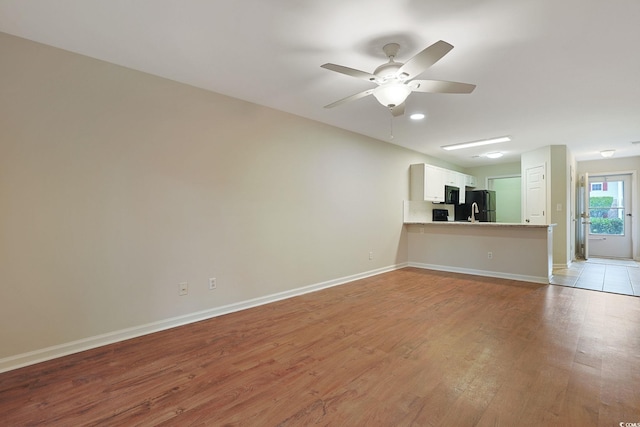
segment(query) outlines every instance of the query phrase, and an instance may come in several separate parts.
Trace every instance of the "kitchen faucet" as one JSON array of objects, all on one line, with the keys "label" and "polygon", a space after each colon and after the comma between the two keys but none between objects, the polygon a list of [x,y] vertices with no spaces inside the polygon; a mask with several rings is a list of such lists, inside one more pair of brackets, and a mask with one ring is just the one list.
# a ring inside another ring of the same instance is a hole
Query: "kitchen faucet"
[{"label": "kitchen faucet", "polygon": [[471,223],[476,222],[475,214],[479,213],[479,211],[478,206],[476,202],[473,202],[471,208],[471,215],[469,219]]}]

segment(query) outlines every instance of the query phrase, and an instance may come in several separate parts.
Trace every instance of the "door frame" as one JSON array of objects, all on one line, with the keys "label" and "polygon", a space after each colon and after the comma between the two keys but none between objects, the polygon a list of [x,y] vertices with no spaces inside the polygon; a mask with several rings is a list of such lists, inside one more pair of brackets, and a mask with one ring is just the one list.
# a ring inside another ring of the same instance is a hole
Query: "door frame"
[{"label": "door frame", "polygon": [[[518,222],[522,222],[522,197],[523,199],[522,190],[523,185],[522,182],[522,174],[521,173],[517,174],[497,175],[486,176],[485,180],[485,188],[489,190],[494,190],[493,185],[494,180],[520,178],[520,217]],[[499,196],[497,196],[496,199],[499,200]]]},{"label": "door frame", "polygon": [[590,217],[589,202],[590,198],[589,181],[589,173],[585,172],[579,176],[578,182],[578,194],[576,198],[576,214],[575,218],[577,222],[576,243],[576,247],[578,248],[579,254],[583,260],[588,260],[589,256],[589,239]]},{"label": "door frame", "polygon": [[638,207],[640,195],[638,192],[638,174],[636,170],[600,171],[589,170],[589,171],[584,172],[590,175],[600,176],[601,175],[618,175],[627,174],[631,175],[631,195],[630,212],[632,215],[631,227],[632,227],[631,233],[632,243],[632,256],[635,261],[640,261],[638,250],[638,236],[640,225],[640,212],[638,211]]}]

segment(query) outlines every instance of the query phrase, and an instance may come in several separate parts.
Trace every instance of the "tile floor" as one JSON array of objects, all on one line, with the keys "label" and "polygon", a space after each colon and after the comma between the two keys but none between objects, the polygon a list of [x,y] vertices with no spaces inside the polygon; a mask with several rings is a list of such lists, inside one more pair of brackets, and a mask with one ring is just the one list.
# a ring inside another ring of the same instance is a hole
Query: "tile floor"
[{"label": "tile floor", "polygon": [[619,260],[592,258],[586,261],[575,261],[569,268],[559,269],[554,269],[551,284],[608,292],[629,295],[640,296],[640,263],[630,260]]}]

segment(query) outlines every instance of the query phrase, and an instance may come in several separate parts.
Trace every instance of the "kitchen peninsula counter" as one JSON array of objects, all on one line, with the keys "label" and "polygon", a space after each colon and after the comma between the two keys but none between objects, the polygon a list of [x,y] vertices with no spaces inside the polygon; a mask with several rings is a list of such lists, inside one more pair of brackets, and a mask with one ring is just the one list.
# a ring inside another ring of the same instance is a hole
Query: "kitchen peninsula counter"
[{"label": "kitchen peninsula counter", "polygon": [[437,221],[435,222],[405,222],[405,224],[412,225],[422,225],[426,226],[437,225],[449,225],[472,226],[495,227],[516,227],[539,228],[547,228],[551,226],[555,226],[555,224],[548,225],[546,224],[513,223],[484,222],[456,221]]},{"label": "kitchen peninsula counter", "polygon": [[510,223],[449,221],[435,222],[417,222],[407,221],[405,225],[408,236],[408,248],[409,266],[437,270],[511,279],[539,283],[549,283],[553,266],[553,228],[555,224],[545,225],[522,223]]}]

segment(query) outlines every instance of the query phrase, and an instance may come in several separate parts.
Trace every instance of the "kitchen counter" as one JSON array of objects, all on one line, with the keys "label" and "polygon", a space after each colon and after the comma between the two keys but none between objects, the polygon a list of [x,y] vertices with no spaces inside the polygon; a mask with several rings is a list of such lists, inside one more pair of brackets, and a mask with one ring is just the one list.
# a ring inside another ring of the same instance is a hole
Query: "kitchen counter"
[{"label": "kitchen counter", "polygon": [[507,223],[489,222],[485,222],[455,221],[437,221],[435,222],[405,222],[405,224],[414,225],[433,226],[437,225],[456,226],[472,226],[495,227],[516,227],[539,228],[546,228],[551,226],[555,226],[557,224],[541,224],[519,223]]},{"label": "kitchen counter", "polygon": [[542,225],[522,223],[464,222],[405,222],[408,239],[408,250],[409,266],[421,268],[540,283],[549,283],[553,266],[553,225]]}]

